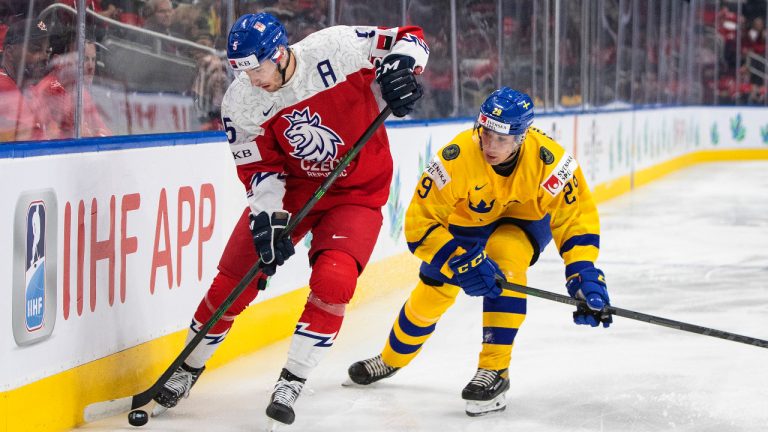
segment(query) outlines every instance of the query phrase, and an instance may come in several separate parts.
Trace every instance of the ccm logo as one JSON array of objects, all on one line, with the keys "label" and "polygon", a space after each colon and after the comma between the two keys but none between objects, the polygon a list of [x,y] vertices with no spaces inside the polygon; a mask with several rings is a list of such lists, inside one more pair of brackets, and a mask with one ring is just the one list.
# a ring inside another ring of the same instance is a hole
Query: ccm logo
[{"label": "ccm logo", "polygon": [[400,60],[396,60],[396,61],[391,63],[387,63],[382,66],[382,69],[381,74],[387,73],[389,71],[393,71],[398,69]]},{"label": "ccm logo", "polygon": [[477,267],[487,256],[485,250],[475,257],[468,263],[461,266],[457,269],[458,273],[462,274],[467,272],[471,268]]}]

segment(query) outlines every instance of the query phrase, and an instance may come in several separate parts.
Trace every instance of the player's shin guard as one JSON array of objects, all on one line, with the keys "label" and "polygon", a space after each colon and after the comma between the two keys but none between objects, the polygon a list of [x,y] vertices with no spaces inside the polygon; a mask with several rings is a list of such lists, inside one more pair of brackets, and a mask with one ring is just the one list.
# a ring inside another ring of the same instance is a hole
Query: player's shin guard
[{"label": "player's shin guard", "polygon": [[319,363],[333,344],[342,323],[346,305],[342,304],[327,304],[311,293],[304,310],[297,324],[291,343],[285,368],[292,373],[301,378],[306,378]]},{"label": "player's shin guard", "polygon": [[[164,384],[163,388],[154,398],[158,405],[153,409],[153,416],[161,414],[166,410],[177,405],[181,398],[188,397],[190,391],[205,368],[205,364],[222,343],[229,331],[236,316],[240,314],[255,297],[257,293],[254,283],[246,289],[221,318],[209,331],[201,343],[196,346],[184,362]],[[186,339],[185,346],[190,342],[219,307],[239,281],[222,273],[218,273],[211,286],[199,305],[192,320]]]},{"label": "player's shin guard", "polygon": [[310,373],[318,364],[333,344],[342,323],[346,304],[331,304],[325,303],[311,292],[292,338],[287,361],[275,386],[266,413],[268,417],[278,422],[291,425],[295,419],[293,406],[299,396],[305,382]]},{"label": "player's shin guard", "polygon": [[[223,341],[234,323],[235,318],[254,300],[258,292],[255,281],[250,284],[213,326],[199,345],[194,349],[185,362],[189,366],[195,368],[202,368]],[[214,279],[210,288],[198,306],[193,318],[187,337],[187,344],[212,316],[237,284],[240,280],[219,272]],[[266,277],[262,274],[258,275],[259,280]]]},{"label": "player's shin guard", "polygon": [[387,365],[400,368],[404,367],[415,358],[423,345],[434,332],[438,319],[453,303],[460,289],[453,285],[431,286],[420,281],[398,314],[382,353],[382,359]]},{"label": "player's shin guard", "polygon": [[501,370],[509,367],[515,338],[526,316],[527,306],[527,300],[523,294],[505,291],[500,297],[493,299],[483,298],[483,341],[482,348],[479,358],[478,368],[494,370]]}]

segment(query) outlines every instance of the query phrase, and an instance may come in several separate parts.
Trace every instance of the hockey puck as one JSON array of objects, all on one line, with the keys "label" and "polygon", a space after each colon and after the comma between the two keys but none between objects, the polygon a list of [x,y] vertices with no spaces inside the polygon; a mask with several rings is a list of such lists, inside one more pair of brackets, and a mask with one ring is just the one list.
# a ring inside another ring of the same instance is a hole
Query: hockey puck
[{"label": "hockey puck", "polygon": [[130,425],[137,427],[143,426],[148,423],[149,417],[146,411],[140,410],[133,410],[128,415],[128,421]]}]

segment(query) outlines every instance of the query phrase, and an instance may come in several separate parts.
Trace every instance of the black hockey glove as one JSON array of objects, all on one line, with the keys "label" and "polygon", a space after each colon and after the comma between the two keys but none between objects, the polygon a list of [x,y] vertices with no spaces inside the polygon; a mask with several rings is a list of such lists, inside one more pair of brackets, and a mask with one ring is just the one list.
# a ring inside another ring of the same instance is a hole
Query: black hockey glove
[{"label": "black hockey glove", "polygon": [[261,212],[256,215],[250,214],[250,228],[253,238],[254,244],[263,264],[262,268],[262,272],[268,276],[274,275],[276,271],[276,267],[282,265],[291,256],[296,252],[289,236],[281,237],[281,235],[289,221],[290,214],[286,212],[274,212],[271,216],[266,212]]},{"label": "black hockey glove", "polygon": [[417,81],[414,74],[415,59],[409,56],[397,54],[390,54],[384,58],[376,71],[376,80],[380,85],[382,96],[396,117],[403,117],[413,111],[415,103],[424,94],[421,86]]}]

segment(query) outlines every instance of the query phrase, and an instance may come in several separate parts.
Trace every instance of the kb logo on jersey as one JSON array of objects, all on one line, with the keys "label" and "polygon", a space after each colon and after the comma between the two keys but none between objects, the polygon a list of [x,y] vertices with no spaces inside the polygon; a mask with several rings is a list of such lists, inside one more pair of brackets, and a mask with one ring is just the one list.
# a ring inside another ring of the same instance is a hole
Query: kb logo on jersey
[{"label": "kb logo on jersey", "polygon": [[292,113],[283,116],[290,124],[283,134],[295,149],[291,154],[294,158],[317,162],[334,160],[338,152],[338,146],[343,145],[343,141],[336,132],[321,123],[321,117],[316,113],[310,113],[308,106],[300,111],[294,109]]},{"label": "kb logo on jersey", "polygon": [[23,193],[16,204],[14,227],[12,315],[14,337],[17,344],[21,346],[37,341],[50,335],[54,327],[56,315],[56,274],[57,204],[55,194],[50,190]]}]

